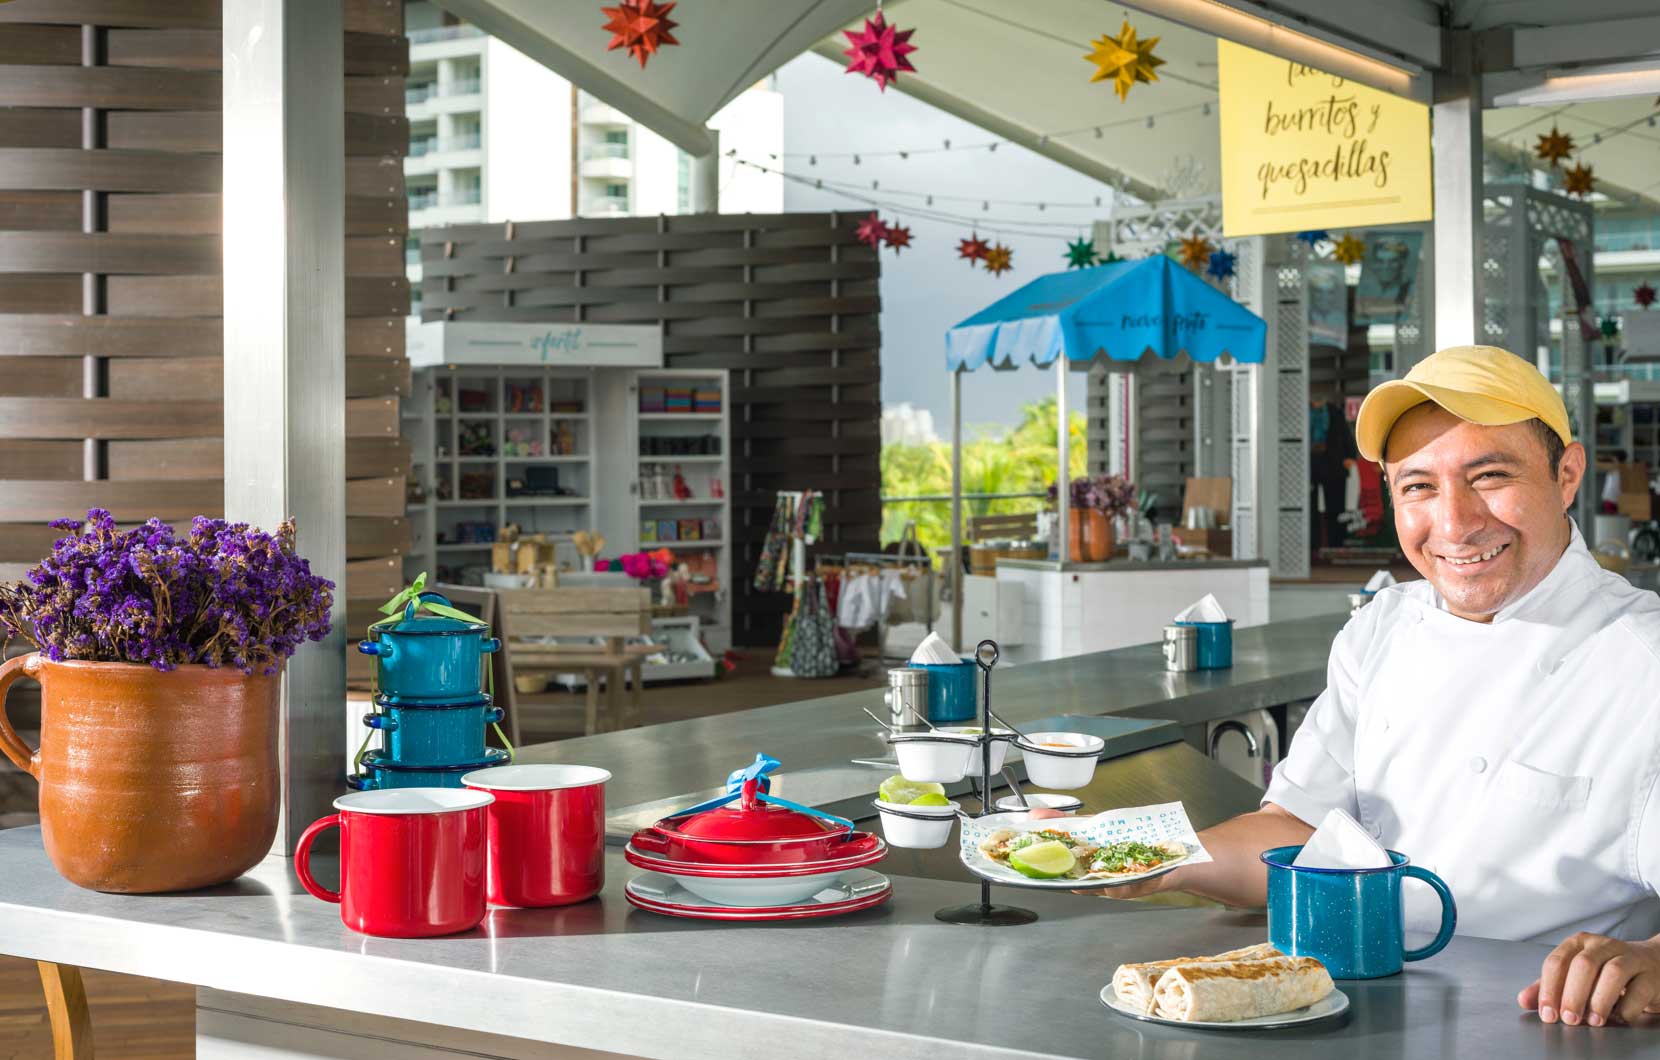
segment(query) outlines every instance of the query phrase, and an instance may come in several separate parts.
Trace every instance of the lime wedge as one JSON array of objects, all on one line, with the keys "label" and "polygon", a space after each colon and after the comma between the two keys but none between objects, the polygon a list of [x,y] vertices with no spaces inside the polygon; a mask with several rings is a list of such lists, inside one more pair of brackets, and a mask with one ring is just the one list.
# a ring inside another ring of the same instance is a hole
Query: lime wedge
[{"label": "lime wedge", "polygon": [[909,804],[925,794],[944,795],[944,786],[938,783],[919,783],[906,780],[902,775],[893,775],[881,783],[878,793],[879,798],[883,801],[895,804]]},{"label": "lime wedge", "polygon": [[1010,866],[1016,871],[1027,877],[1039,879],[1053,879],[1063,876],[1075,866],[1076,859],[1071,850],[1064,844],[1058,841],[1051,840],[1025,847],[1010,854]]},{"label": "lime wedge", "polygon": [[935,792],[928,792],[917,797],[911,801],[910,805],[925,807],[941,807],[950,805],[950,800],[943,795]]}]

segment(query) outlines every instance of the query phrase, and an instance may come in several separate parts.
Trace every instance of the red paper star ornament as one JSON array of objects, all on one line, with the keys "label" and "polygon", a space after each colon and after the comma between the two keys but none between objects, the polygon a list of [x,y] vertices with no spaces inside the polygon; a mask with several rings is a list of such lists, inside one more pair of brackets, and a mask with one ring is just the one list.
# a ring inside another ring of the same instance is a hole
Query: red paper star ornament
[{"label": "red paper star ornament", "polygon": [[912,237],[910,229],[903,226],[894,225],[887,227],[883,239],[887,246],[893,248],[897,254],[902,248],[910,246]]},{"label": "red paper star ornament", "polygon": [[648,58],[656,53],[660,46],[679,44],[671,31],[678,24],[667,17],[678,0],[658,4],[652,0],[621,0],[617,7],[601,7],[602,12],[610,18],[603,28],[614,35],[606,50],[625,48],[629,54],[637,59],[642,69],[646,66]]},{"label": "red paper star ornament", "polygon": [[1645,310],[1655,303],[1657,296],[1656,288],[1646,281],[1641,285],[1633,290],[1633,296],[1637,305]]},{"label": "red paper star ornament", "polygon": [[879,9],[873,18],[866,19],[862,30],[843,31],[851,46],[844,52],[850,59],[846,73],[859,73],[875,81],[884,93],[887,84],[896,81],[899,72],[916,72],[907,56],[918,48],[908,42],[915,29],[900,30],[886,22],[883,14]]},{"label": "red paper star ornament", "polygon": [[999,242],[991,247],[986,252],[984,258],[985,267],[996,276],[1004,272],[1012,269],[1012,250]]},{"label": "red paper star ornament", "polygon": [[977,233],[973,233],[970,238],[960,240],[958,250],[959,258],[970,261],[971,268],[976,262],[984,260],[989,250],[988,243],[978,237]]},{"label": "red paper star ornament", "polygon": [[873,211],[859,223],[855,233],[857,240],[874,248],[879,248],[887,234],[888,228],[880,219],[877,213]]}]

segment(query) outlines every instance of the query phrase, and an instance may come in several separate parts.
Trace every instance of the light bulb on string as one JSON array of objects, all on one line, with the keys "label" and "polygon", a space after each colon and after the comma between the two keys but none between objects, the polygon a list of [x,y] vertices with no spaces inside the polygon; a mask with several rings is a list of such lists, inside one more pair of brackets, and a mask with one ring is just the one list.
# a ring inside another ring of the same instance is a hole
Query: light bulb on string
[{"label": "light bulb on string", "polygon": [[943,139],[943,148],[946,150],[950,150],[951,146],[951,142],[950,139]]},{"label": "light bulb on string", "polygon": [[816,155],[810,155],[808,162],[810,166],[816,166],[817,162]]},{"label": "light bulb on string", "polygon": [[1049,137],[1048,134],[1042,134],[1039,138],[1039,145],[1047,145],[1049,141]]},{"label": "light bulb on string", "polygon": [[1148,115],[1146,122],[1146,127],[1151,130],[1155,125],[1155,117],[1152,115]]},{"label": "light bulb on string", "polygon": [[982,211],[984,212],[989,210],[989,202],[984,202],[983,200],[982,207]]},{"label": "light bulb on string", "polygon": [[989,144],[989,151],[994,153],[997,149],[998,145],[998,141],[994,141]]},{"label": "light bulb on string", "polygon": [[1103,137],[1103,133],[1101,127],[1094,127],[1094,135],[1096,139],[1100,139]]},{"label": "light bulb on string", "polygon": [[861,157],[857,154],[853,154],[853,163],[858,166],[861,162]]},{"label": "light bulb on string", "polygon": [[879,186],[878,180],[872,179],[872,190],[878,190]]},{"label": "light bulb on string", "polygon": [[904,160],[908,160],[909,156],[909,152],[902,150],[898,152],[899,159]]},{"label": "light bulb on string", "polygon": [[1210,116],[1211,110],[1209,101],[1202,104],[1202,115],[1207,117]]}]

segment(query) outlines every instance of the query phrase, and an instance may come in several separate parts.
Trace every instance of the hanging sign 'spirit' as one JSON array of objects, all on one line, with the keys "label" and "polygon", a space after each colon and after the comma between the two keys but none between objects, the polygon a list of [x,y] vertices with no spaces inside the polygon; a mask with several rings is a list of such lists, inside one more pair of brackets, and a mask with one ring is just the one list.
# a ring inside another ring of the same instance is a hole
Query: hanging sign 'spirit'
[{"label": "hanging sign 'spirit'", "polygon": [[1325,228],[1344,228],[1430,220],[1433,214],[1429,112],[1424,105],[1224,40],[1218,42],[1224,234],[1230,237]]}]

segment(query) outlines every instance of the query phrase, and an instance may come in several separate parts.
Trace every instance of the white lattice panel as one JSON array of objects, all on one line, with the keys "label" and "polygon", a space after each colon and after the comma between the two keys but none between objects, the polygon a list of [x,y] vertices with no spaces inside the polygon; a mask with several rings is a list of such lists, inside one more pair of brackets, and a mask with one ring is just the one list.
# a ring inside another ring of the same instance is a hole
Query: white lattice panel
[{"label": "white lattice panel", "polygon": [[1244,499],[1246,506],[1249,507],[1249,499],[1255,496],[1255,481],[1254,450],[1250,446],[1237,444],[1232,448],[1230,473],[1233,480],[1233,496],[1237,499]]},{"label": "white lattice panel", "polygon": [[1275,363],[1282,369],[1306,369],[1308,358],[1306,334],[1306,314],[1304,301],[1300,297],[1296,300],[1277,302],[1275,308],[1275,326],[1273,330]]},{"label": "white lattice panel", "polygon": [[1309,478],[1308,453],[1305,445],[1300,442],[1280,442],[1277,447],[1278,499],[1277,504],[1280,509],[1296,508],[1300,510],[1308,504]]},{"label": "white lattice panel", "polygon": [[1254,514],[1247,510],[1236,508],[1233,514],[1232,537],[1233,559],[1255,559],[1256,522]]},{"label": "white lattice panel", "polygon": [[1255,393],[1254,376],[1262,370],[1255,367],[1243,367],[1234,371],[1234,383],[1231,387],[1231,419],[1234,439],[1248,439],[1254,423],[1254,413],[1253,404]]},{"label": "white lattice panel", "polygon": [[1308,577],[1310,564],[1308,520],[1306,513],[1302,509],[1280,511],[1278,520],[1277,547],[1279,563],[1276,575],[1283,578]]},{"label": "white lattice panel", "polygon": [[1301,439],[1305,436],[1308,417],[1308,392],[1305,372],[1283,372],[1276,375],[1276,402],[1278,426],[1278,437],[1286,439]]}]

